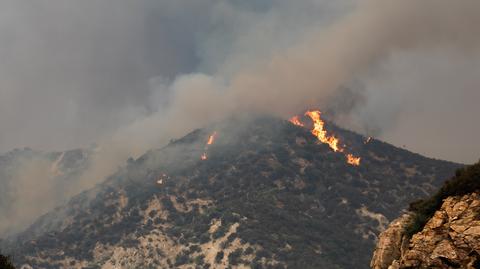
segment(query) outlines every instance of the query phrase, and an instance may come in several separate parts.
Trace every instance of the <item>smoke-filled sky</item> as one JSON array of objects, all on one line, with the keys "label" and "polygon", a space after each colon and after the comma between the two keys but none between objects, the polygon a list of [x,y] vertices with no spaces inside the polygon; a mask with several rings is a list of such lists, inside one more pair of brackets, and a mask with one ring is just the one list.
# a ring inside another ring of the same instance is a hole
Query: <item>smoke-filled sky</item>
[{"label": "smoke-filled sky", "polygon": [[89,1],[67,0],[0,0],[0,152],[27,146],[38,149],[55,150],[87,146],[93,143],[121,146],[126,155],[138,153],[231,113],[254,111],[286,117],[312,107],[331,110],[332,116],[340,125],[432,157],[461,162],[472,163],[480,158],[480,125],[478,120],[480,93],[480,2],[476,0],[404,0],[392,1],[370,0],[134,0],[107,0]]}]

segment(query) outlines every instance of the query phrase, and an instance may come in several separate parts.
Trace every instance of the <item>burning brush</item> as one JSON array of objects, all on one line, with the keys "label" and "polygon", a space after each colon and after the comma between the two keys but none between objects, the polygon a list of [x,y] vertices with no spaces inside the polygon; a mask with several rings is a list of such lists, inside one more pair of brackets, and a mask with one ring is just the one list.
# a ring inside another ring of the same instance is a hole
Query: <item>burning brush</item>
[{"label": "burning brush", "polygon": [[213,144],[217,135],[217,133],[215,130],[209,137],[209,138],[206,144],[204,149],[204,153],[201,156],[201,160],[207,160],[208,158],[207,152],[209,147],[209,146]]},{"label": "burning brush", "polygon": [[[304,115],[307,116],[313,121],[313,128],[311,132],[317,139],[323,143],[328,145],[334,152],[338,152],[345,153],[345,149],[341,146],[338,138],[333,135],[329,135],[325,127],[325,122],[321,118],[321,112],[317,110],[313,111],[307,111]],[[356,166],[360,165],[361,157],[356,157],[352,154],[348,153],[349,154],[345,154],[346,159],[349,164]],[[300,116],[294,116],[289,120],[292,124],[303,127],[305,126],[300,120]]]}]

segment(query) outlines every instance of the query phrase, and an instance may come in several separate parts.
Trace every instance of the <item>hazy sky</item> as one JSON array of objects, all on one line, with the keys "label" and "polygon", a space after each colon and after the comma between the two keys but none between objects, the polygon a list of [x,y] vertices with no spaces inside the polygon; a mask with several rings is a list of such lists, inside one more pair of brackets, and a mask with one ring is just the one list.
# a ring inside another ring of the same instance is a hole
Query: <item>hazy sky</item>
[{"label": "hazy sky", "polygon": [[[149,133],[149,142],[157,135],[174,136],[218,118],[217,114],[253,109],[282,116],[315,106],[326,108],[337,95],[339,86],[348,86],[362,98],[336,117],[341,125],[363,133],[373,134],[386,141],[432,157],[462,162],[473,162],[480,158],[480,124],[477,118],[480,113],[480,62],[478,0],[403,1],[307,0],[135,0],[107,0],[89,1],[67,0],[0,0],[0,152],[24,146],[47,150],[55,150],[83,146],[115,136],[127,137],[133,141],[146,140],[142,135]],[[283,96],[277,104],[272,95]],[[178,129],[169,133],[166,128]]]}]

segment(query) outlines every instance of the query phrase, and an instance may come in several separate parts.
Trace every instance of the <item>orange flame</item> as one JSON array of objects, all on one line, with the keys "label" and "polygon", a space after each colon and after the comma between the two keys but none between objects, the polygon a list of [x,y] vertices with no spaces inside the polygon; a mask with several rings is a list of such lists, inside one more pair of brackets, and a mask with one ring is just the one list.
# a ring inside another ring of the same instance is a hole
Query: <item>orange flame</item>
[{"label": "orange flame", "polygon": [[201,160],[207,160],[208,158],[207,151],[209,146],[213,144],[217,135],[217,133],[215,130],[209,137],[204,149],[205,150],[203,154],[201,156]]},{"label": "orange flame", "polygon": [[300,121],[299,116],[296,116],[292,117],[289,121],[293,124],[299,126],[304,127],[304,124]]},{"label": "orange flame", "polygon": [[[340,146],[340,140],[333,135],[328,135],[327,131],[325,128],[325,122],[321,118],[321,112],[317,110],[313,111],[307,111],[304,115],[307,116],[313,121],[313,128],[310,132],[316,137],[323,143],[328,144],[331,149],[335,152],[339,152],[344,153],[345,149]],[[356,166],[360,165],[361,157],[356,157],[352,154],[349,153],[345,155],[348,162],[346,163]],[[294,116],[289,120],[292,124],[303,127],[305,125],[300,121],[299,116]]]},{"label": "orange flame", "polygon": [[347,163],[348,163],[355,166],[359,166],[360,164],[361,159],[360,157],[356,157],[351,154],[347,154],[346,156],[347,158]]},{"label": "orange flame", "polygon": [[214,142],[215,138],[217,134],[216,130],[212,135],[210,135],[208,140],[207,145],[212,145]]},{"label": "orange flame", "polygon": [[335,152],[343,152],[343,149],[339,147],[339,140],[334,136],[329,136],[326,131],[324,127],[324,122],[321,118],[321,112],[317,110],[318,111],[308,111],[304,114],[312,119],[312,120],[314,124],[312,131],[311,131],[313,135],[315,135],[321,142],[329,145],[331,149]]}]

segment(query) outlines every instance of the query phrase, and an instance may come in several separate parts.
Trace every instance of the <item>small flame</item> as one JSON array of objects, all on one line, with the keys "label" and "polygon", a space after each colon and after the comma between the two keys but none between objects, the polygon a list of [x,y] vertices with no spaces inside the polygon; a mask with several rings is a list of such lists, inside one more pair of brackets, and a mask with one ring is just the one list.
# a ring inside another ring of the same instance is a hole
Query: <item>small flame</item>
[{"label": "small flame", "polygon": [[212,145],[214,142],[215,138],[217,134],[216,130],[212,135],[210,135],[208,140],[207,145]]},{"label": "small flame", "polygon": [[204,148],[204,152],[201,156],[201,160],[207,160],[208,158],[207,152],[210,145],[212,145],[215,141],[216,135],[217,137],[217,133],[215,130],[209,137],[207,142]]},{"label": "small flame", "polygon": [[355,157],[355,156],[351,154],[348,154],[346,155],[347,159],[347,163],[348,163],[355,166],[359,166],[360,164],[361,158],[359,157]]},{"label": "small flame", "polygon": [[364,144],[368,144],[372,139],[372,138],[370,135],[364,142]]},{"label": "small flame", "polygon": [[299,116],[296,116],[292,117],[289,121],[293,124],[299,126],[304,127],[304,124],[300,121]]}]

